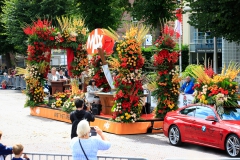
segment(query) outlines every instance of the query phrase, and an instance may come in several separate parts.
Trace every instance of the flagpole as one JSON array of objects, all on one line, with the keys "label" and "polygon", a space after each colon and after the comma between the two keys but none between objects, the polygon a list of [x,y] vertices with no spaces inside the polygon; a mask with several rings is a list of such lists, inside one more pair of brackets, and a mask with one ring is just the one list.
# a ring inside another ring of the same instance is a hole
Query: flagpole
[{"label": "flagpole", "polygon": [[179,42],[179,52],[180,50],[179,55],[180,53],[179,60],[179,72],[181,76],[182,68],[182,57],[181,52],[182,54],[181,49],[181,39],[182,35],[180,33]]}]

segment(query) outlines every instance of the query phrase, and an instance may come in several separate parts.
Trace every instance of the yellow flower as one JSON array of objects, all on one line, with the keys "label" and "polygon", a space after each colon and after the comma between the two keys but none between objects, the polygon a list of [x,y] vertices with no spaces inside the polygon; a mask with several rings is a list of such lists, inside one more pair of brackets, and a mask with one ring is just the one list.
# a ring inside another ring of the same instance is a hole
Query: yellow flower
[{"label": "yellow flower", "polygon": [[123,116],[119,117],[122,119],[125,117]]}]

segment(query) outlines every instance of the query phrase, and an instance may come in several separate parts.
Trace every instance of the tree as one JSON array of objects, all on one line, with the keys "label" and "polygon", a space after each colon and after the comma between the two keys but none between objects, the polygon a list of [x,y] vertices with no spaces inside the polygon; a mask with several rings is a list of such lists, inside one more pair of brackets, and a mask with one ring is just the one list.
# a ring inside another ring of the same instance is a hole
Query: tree
[{"label": "tree", "polygon": [[[68,13],[69,7],[73,2],[74,4],[74,0],[30,0],[32,1],[26,0],[6,0],[4,1],[4,5],[2,8],[3,13],[2,16],[2,23],[4,24],[5,32],[6,36],[7,34],[7,40],[9,44],[14,45],[14,49],[16,49],[19,53],[24,54],[26,53],[27,45],[27,37],[24,33],[22,29],[26,24],[30,24],[39,17],[42,19],[45,18],[53,21],[53,25],[56,25],[56,17],[59,16],[65,15]],[[75,7],[71,9],[75,10]]]},{"label": "tree", "polygon": [[175,16],[174,11],[175,11],[177,6],[176,1],[170,0],[134,0],[132,14],[132,16],[138,20],[143,20],[146,24],[151,26],[157,30],[157,36],[159,36],[160,32],[160,28],[161,24],[170,20],[174,20],[175,18]]},{"label": "tree", "polygon": [[85,23],[90,31],[95,29],[98,28],[107,28],[109,27],[115,30],[118,28],[121,23],[121,19],[124,12],[129,6],[130,5],[128,1],[129,0],[100,0],[102,1],[96,0],[75,0],[77,1],[79,5],[78,7],[80,15],[82,15],[85,20]]},{"label": "tree", "polygon": [[[14,46],[7,41],[6,42],[7,36],[5,32],[4,24],[1,21],[0,23],[0,47],[1,45],[0,50],[0,55],[5,56],[6,61],[6,65],[9,69],[10,68],[12,64],[11,63],[10,53],[13,52],[14,52]],[[0,3],[0,15],[2,15],[3,14],[2,9],[2,7],[4,4],[3,0],[1,0]]]},{"label": "tree", "polygon": [[189,5],[191,9],[191,14],[189,22],[189,24],[202,31],[210,31],[212,36],[219,37],[223,37],[228,40],[231,41],[235,41],[240,42],[240,30],[239,32],[240,21],[239,16],[240,18],[240,1],[238,0],[196,0],[198,1],[192,0],[186,0],[186,1],[191,3]]}]

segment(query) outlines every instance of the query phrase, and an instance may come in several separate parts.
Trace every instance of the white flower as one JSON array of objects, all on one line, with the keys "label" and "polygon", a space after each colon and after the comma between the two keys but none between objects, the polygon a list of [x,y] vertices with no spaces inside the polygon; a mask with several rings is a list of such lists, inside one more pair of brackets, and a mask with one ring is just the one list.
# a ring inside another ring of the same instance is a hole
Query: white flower
[{"label": "white flower", "polygon": [[76,37],[78,34],[76,32],[72,32],[70,34],[72,37]]}]

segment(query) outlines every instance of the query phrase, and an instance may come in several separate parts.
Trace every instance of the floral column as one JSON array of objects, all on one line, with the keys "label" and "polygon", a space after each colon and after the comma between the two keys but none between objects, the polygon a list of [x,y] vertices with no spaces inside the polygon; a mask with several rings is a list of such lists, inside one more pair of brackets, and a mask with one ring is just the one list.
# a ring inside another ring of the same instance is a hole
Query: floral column
[{"label": "floral column", "polygon": [[172,38],[174,32],[170,27],[166,26],[165,27],[163,33],[155,43],[159,50],[154,56],[153,65],[156,67],[158,76],[157,77],[157,87],[155,91],[153,91],[153,96],[155,96],[158,102],[155,113],[157,118],[164,118],[167,112],[178,109],[177,102],[178,104],[179,90],[180,85],[179,83],[181,79],[179,77],[178,70],[179,72],[178,67],[175,67],[175,63],[177,63],[179,55],[179,53],[175,51],[174,52],[175,43]]},{"label": "floral column", "polygon": [[114,98],[115,99],[115,103],[112,109],[113,113],[112,119],[118,122],[126,122],[124,123],[134,122],[140,118],[141,108],[142,110],[141,96],[143,96],[142,80],[141,69],[144,63],[144,59],[141,52],[141,47],[142,41],[144,37],[148,31],[148,29],[142,26],[130,26],[127,30],[123,40],[118,41],[116,49],[118,56],[116,56],[120,65],[120,68],[118,68],[118,75],[113,79],[115,80],[116,94]]}]

